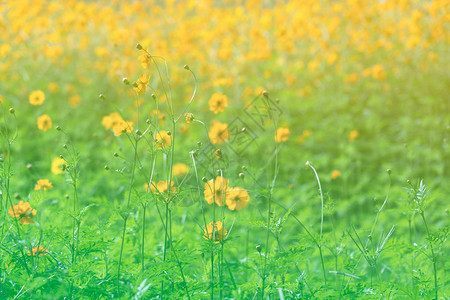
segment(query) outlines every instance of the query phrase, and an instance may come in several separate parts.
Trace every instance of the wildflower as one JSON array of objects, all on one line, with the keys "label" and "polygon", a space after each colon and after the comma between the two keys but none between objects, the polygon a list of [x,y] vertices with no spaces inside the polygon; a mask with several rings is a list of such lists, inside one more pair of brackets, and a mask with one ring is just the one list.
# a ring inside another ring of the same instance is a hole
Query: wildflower
[{"label": "wildflower", "polygon": [[37,125],[38,129],[44,131],[44,132],[48,130],[52,127],[52,123],[51,118],[46,114],[41,115],[43,116],[38,117],[37,121]]},{"label": "wildflower", "polygon": [[276,134],[274,138],[275,141],[279,143],[287,141],[289,139],[290,131],[288,128],[280,128],[282,127],[278,128]]},{"label": "wildflower", "polygon": [[48,88],[52,94],[54,94],[58,92],[59,88],[58,84],[55,82],[51,82],[48,84]]},{"label": "wildflower", "polygon": [[194,115],[191,113],[185,113],[185,116],[184,114],[187,123],[192,123],[194,119]]},{"label": "wildflower", "polygon": [[26,224],[30,224],[35,222],[31,219],[35,217],[37,211],[36,210],[31,208],[30,203],[28,202],[19,201],[17,205],[12,205],[9,209],[8,213],[11,217],[15,218],[19,218],[20,223],[25,225]]},{"label": "wildflower", "polygon": [[33,246],[31,251],[28,252],[28,256],[45,255],[50,251],[46,250],[43,246]]},{"label": "wildflower", "polygon": [[43,91],[39,90],[34,90],[36,91],[31,92],[29,96],[29,103],[36,106],[37,105],[42,105],[45,99],[45,95]]},{"label": "wildflower", "polygon": [[222,222],[218,221],[214,223],[212,221],[208,224],[204,230],[204,235],[203,237],[208,240],[213,240],[217,243],[223,241],[227,234],[227,231],[223,226]]},{"label": "wildflower", "polygon": [[64,159],[57,157],[53,159],[51,165],[51,172],[56,175],[62,174],[63,173],[62,166],[64,164],[66,164],[66,162]]},{"label": "wildflower", "polygon": [[70,96],[69,103],[71,107],[74,107],[80,104],[82,100],[80,96],[76,95],[75,95],[71,97]]},{"label": "wildflower", "polygon": [[240,187],[236,187],[230,189],[228,194],[226,198],[226,204],[230,210],[240,210],[245,207],[246,207],[250,199],[247,191],[244,189]]},{"label": "wildflower", "polygon": [[353,142],[355,139],[359,137],[359,131],[355,130],[352,130],[349,135],[348,140],[351,142]]},{"label": "wildflower", "polygon": [[357,82],[359,78],[358,74],[354,73],[347,75],[344,77],[344,82],[349,83],[353,83]]},{"label": "wildflower", "polygon": [[230,138],[231,134],[231,133],[228,129],[228,124],[219,122],[215,122],[211,127],[208,135],[210,139],[213,144],[217,144],[219,145],[224,143]]},{"label": "wildflower", "polygon": [[228,105],[228,101],[229,103],[227,96],[220,92],[217,93],[214,93],[211,97],[209,101],[209,109],[215,113],[213,114],[217,114],[220,112],[226,111],[225,110]]},{"label": "wildflower", "polygon": [[[161,196],[164,200],[164,202],[167,202],[167,199],[169,195],[169,186],[168,181],[161,181],[156,184],[153,181],[150,185],[150,192],[151,191],[157,195]],[[170,191],[173,192],[172,195],[178,192],[178,188],[174,186],[174,181],[170,181]],[[148,191],[149,189],[148,183],[144,185],[146,191]]]},{"label": "wildflower", "polygon": [[41,179],[39,180],[38,180],[34,188],[34,190],[39,190],[43,189],[44,191],[49,190],[53,188],[52,183],[47,179]]},{"label": "wildflower", "polygon": [[205,199],[208,203],[209,204],[213,204],[213,201],[214,202],[221,207],[224,203],[229,189],[228,184],[229,186],[229,180],[222,177],[223,176],[219,176],[215,179],[216,180],[212,179],[205,183],[204,190],[205,188],[204,193]]},{"label": "wildflower", "polygon": [[160,130],[156,136],[156,140],[158,144],[158,149],[164,149],[170,146],[172,142],[172,137],[166,132],[168,131]]},{"label": "wildflower", "polygon": [[331,174],[331,178],[334,180],[338,178],[339,176],[340,178],[341,173],[340,171],[335,169],[336,170],[333,170]]},{"label": "wildflower", "polygon": [[374,66],[373,65],[372,72],[372,77],[377,80],[384,80],[386,78],[386,74],[384,69],[382,65],[378,64]]},{"label": "wildflower", "polygon": [[116,112],[114,112],[109,115],[103,117],[101,122],[102,124],[105,128],[107,130],[112,128],[117,124],[123,120],[120,114]]},{"label": "wildflower", "polygon": [[123,133],[125,132],[127,133],[131,133],[133,129],[133,122],[129,121],[122,120],[118,122],[113,126],[112,131],[113,131],[115,136],[119,136]]},{"label": "wildflower", "polygon": [[146,87],[149,82],[149,80],[150,76],[147,77],[147,73],[145,72],[139,75],[139,79],[135,82],[137,86],[138,87],[134,87],[134,89],[138,95],[144,94],[146,90]]},{"label": "wildflower", "polygon": [[189,168],[186,164],[182,163],[178,163],[174,165],[173,164],[172,170],[172,174],[175,176],[181,176],[185,175],[189,172]]},{"label": "wildflower", "polygon": [[140,61],[142,65],[142,67],[148,69],[150,67],[151,59],[149,55],[147,54],[145,50],[142,49],[138,51],[142,54],[138,57],[138,61]]}]

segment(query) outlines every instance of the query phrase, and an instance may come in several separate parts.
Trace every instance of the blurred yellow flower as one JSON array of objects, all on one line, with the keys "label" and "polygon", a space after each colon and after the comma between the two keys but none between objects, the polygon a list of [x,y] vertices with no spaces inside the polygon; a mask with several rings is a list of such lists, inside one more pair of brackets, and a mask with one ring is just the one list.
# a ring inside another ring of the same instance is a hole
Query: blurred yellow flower
[{"label": "blurred yellow flower", "polygon": [[45,95],[43,91],[39,90],[34,90],[36,91],[32,91],[29,96],[29,103],[33,105],[40,105],[44,102],[45,98]]},{"label": "blurred yellow flower", "polygon": [[80,96],[78,95],[74,95],[69,98],[69,103],[71,107],[74,107],[80,104],[82,100]]},{"label": "blurred yellow flower", "polygon": [[41,179],[39,180],[38,180],[34,188],[34,190],[41,190],[41,189],[45,191],[48,190],[53,189],[52,183],[47,179]]},{"label": "blurred yellow flower", "polygon": [[11,217],[15,218],[19,218],[20,223],[23,224],[28,224],[33,223],[35,222],[31,219],[35,217],[35,216],[37,212],[36,209],[32,209],[29,202],[25,202],[21,201],[19,201],[17,205],[13,205],[9,208],[8,213]]},{"label": "blurred yellow flower", "polygon": [[216,180],[212,179],[205,183],[204,188],[204,192],[205,200],[209,203],[207,204],[212,204],[214,201],[217,205],[221,206],[224,204],[229,190],[229,180],[224,178],[220,176],[219,176],[215,179]]},{"label": "blurred yellow flower", "polygon": [[186,175],[189,171],[189,167],[186,164],[182,163],[176,163],[178,164],[174,164],[172,168],[172,174],[175,176],[182,176]]},{"label": "blurred yellow flower", "polygon": [[43,246],[33,246],[31,251],[28,252],[28,256],[45,255],[50,251],[46,250]]},{"label": "blurred yellow flower", "polygon": [[219,145],[224,143],[228,141],[228,140],[231,136],[231,132],[228,129],[228,124],[219,122],[214,122],[210,129],[208,134],[210,139],[213,144],[217,144]]},{"label": "blurred yellow flower", "polygon": [[358,138],[360,134],[359,135],[359,131],[355,130],[352,130],[349,135],[348,139],[351,143],[352,142]]},{"label": "blurred yellow flower", "polygon": [[341,174],[342,173],[338,170],[333,170],[331,174],[331,178],[334,180],[338,178]]},{"label": "blurred yellow flower", "polygon": [[354,83],[358,81],[359,77],[357,73],[351,73],[353,74],[349,74],[345,76],[344,81],[344,82],[349,83]]},{"label": "blurred yellow flower", "polygon": [[54,94],[58,92],[59,88],[58,84],[55,82],[51,82],[48,84],[48,88],[52,94]]},{"label": "blurred yellow flower", "polygon": [[38,129],[44,131],[44,132],[48,130],[52,127],[52,121],[50,117],[46,114],[41,115],[43,116],[38,117],[37,121],[37,125]]},{"label": "blurred yellow flower", "polygon": [[210,222],[204,229],[204,235],[203,237],[208,240],[213,240],[217,243],[224,240],[224,239],[227,235],[227,231],[223,226],[223,225],[221,221],[217,221],[216,223]]},{"label": "blurred yellow flower", "polygon": [[250,199],[249,195],[247,191],[241,187],[233,187],[235,188],[230,188],[228,193],[226,197],[226,204],[230,210],[240,210],[245,207],[246,207]]},{"label": "blurred yellow flower", "polygon": [[191,113],[185,113],[185,116],[184,114],[187,123],[192,123],[194,119],[194,115]]},{"label": "blurred yellow flower", "polygon": [[209,109],[215,113],[213,114],[217,114],[220,112],[226,111],[225,110],[228,105],[229,101],[227,96],[220,92],[217,92],[212,95],[209,101]]},{"label": "blurred yellow flower", "polygon": [[276,134],[274,138],[275,141],[279,143],[287,141],[289,139],[290,131],[288,128],[278,128]]},{"label": "blurred yellow flower", "polygon": [[[169,192],[168,183],[170,181],[159,181],[156,185],[153,181],[150,185],[150,191],[151,191],[157,195],[162,197],[164,200],[164,202],[166,202],[169,195],[168,192]],[[170,187],[171,195],[178,192],[178,188],[174,186],[174,182],[173,179],[170,183]],[[144,185],[145,191],[149,191],[149,187],[147,183]]]},{"label": "blurred yellow flower", "polygon": [[167,131],[161,130],[156,134],[155,141],[156,139],[158,145],[158,149],[164,149],[172,145],[172,139],[171,135],[169,135]]},{"label": "blurred yellow flower", "polygon": [[379,80],[385,80],[386,76],[386,74],[383,66],[379,64],[378,64],[374,66],[373,65],[372,71],[372,75],[374,79]]},{"label": "blurred yellow flower", "polygon": [[134,88],[135,92],[139,95],[144,94],[146,90],[146,87],[149,82],[149,80],[150,76],[147,77],[147,73],[145,72],[139,75],[139,79],[135,82],[136,86]]},{"label": "blurred yellow flower", "polygon": [[113,131],[115,136],[119,136],[124,133],[131,133],[133,129],[133,122],[129,121],[121,120],[119,121],[113,125],[112,130]]},{"label": "blurred yellow flower", "polygon": [[109,115],[103,117],[101,124],[104,126],[106,130],[113,128],[115,125],[123,120],[120,114],[116,112],[114,112]]},{"label": "blurred yellow flower", "polygon": [[53,159],[51,165],[51,172],[56,175],[61,174],[63,173],[62,166],[64,164],[66,164],[66,162],[64,159],[57,157]]}]

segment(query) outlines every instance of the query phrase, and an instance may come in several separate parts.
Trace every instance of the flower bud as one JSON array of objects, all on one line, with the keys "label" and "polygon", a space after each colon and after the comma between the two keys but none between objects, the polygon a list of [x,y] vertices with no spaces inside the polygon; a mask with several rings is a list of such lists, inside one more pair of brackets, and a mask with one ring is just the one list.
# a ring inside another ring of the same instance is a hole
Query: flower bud
[{"label": "flower bud", "polygon": [[206,177],[202,177],[202,181],[205,182],[207,182],[207,178]]},{"label": "flower bud", "polygon": [[15,113],[15,109],[14,108],[10,108],[9,111],[12,115],[13,114]]},{"label": "flower bud", "polygon": [[61,131],[62,130],[60,126],[59,125],[55,127],[57,131]]},{"label": "flower bud", "polygon": [[109,170],[109,166],[107,165],[105,165],[104,168],[105,170]]},{"label": "flower bud", "polygon": [[390,175],[391,174],[391,170],[389,169],[387,169],[386,172]]},{"label": "flower bud", "polygon": [[256,249],[260,254],[262,250],[262,248],[259,244],[258,246],[257,244]]},{"label": "flower bud", "polygon": [[244,173],[240,172],[242,173],[239,173],[238,177],[239,175],[239,178],[244,179],[245,177]]},{"label": "flower bud", "polygon": [[189,70],[190,70],[189,66],[188,65],[184,65],[184,69]]},{"label": "flower bud", "polygon": [[141,50],[143,49],[142,45],[139,43],[137,43],[136,48],[136,49]]},{"label": "flower bud", "polygon": [[122,79],[122,81],[125,85],[129,85],[131,83],[129,81],[126,77]]},{"label": "flower bud", "polygon": [[116,152],[112,155],[114,155],[114,157],[118,157],[120,155]]},{"label": "flower bud", "polygon": [[263,96],[267,98],[268,98],[268,92],[264,90],[262,93]]}]

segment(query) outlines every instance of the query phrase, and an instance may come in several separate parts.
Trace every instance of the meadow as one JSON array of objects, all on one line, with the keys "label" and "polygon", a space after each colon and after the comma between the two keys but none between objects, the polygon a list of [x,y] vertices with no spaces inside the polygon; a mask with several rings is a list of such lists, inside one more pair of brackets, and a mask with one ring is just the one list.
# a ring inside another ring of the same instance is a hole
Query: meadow
[{"label": "meadow", "polygon": [[0,0],[0,299],[450,299],[449,255],[450,139],[450,3],[446,0],[365,1],[361,0],[244,1],[192,0],[100,1]]}]

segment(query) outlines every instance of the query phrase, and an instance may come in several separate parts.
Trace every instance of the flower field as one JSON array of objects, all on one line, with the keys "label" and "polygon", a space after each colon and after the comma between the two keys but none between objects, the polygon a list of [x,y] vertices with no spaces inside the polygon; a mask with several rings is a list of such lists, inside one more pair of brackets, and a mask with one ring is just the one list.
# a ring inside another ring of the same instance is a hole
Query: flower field
[{"label": "flower field", "polygon": [[162,1],[0,0],[0,299],[448,299],[450,295],[449,259],[450,135],[450,2],[445,0],[414,1],[312,0],[293,1],[241,0]]}]

